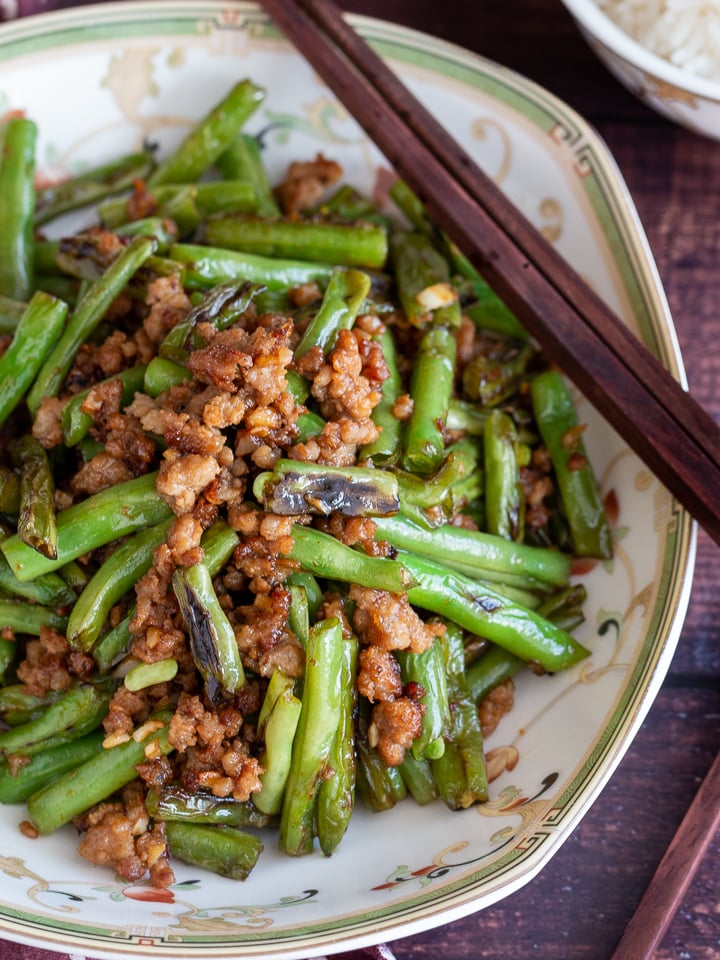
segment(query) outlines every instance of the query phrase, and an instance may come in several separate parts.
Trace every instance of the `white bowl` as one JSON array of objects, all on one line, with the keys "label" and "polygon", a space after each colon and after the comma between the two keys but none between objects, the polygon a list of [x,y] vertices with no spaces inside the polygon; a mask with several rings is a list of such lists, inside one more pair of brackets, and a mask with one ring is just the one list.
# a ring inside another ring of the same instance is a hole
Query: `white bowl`
[{"label": "white bowl", "polygon": [[[438,803],[421,808],[409,799],[382,815],[358,810],[336,855],[282,856],[270,831],[259,864],[244,884],[178,864],[176,884],[164,892],[123,882],[80,859],[71,827],[35,841],[19,833],[24,807],[0,807],[0,936],[85,956],[194,960],[299,960],[415,933],[479,910],[529,882],[570,835],[619,764],[659,690],[677,643],[690,592],[696,528],[667,492],[583,398],[578,398],[589,451],[614,517],[615,557],[581,574],[588,590],[587,619],[577,636],[592,649],[587,661],[554,676],[519,678],[515,707],[486,742],[495,773],[489,804],[454,814]],[[39,124],[38,165],[45,175],[79,170],[131,150],[148,138],[166,151],[239,79],[247,75],[266,87],[269,95],[247,129],[263,135],[271,178],[278,180],[290,159],[306,159],[321,151],[343,163],[348,181],[369,192],[388,165],[312,71],[256,5],[232,0],[141,0],[84,7],[6,24],[0,32],[0,108],[23,110]],[[525,78],[440,40],[375,20],[352,18],[449,130],[605,299],[678,380],[683,380],[682,362],[665,297],[635,209],[606,146],[574,111]]]},{"label": "white bowl", "polygon": [[691,73],[650,51],[613,22],[594,0],[563,0],[589,45],[610,71],[637,97],[663,115],[696,132],[720,140],[720,83]]}]

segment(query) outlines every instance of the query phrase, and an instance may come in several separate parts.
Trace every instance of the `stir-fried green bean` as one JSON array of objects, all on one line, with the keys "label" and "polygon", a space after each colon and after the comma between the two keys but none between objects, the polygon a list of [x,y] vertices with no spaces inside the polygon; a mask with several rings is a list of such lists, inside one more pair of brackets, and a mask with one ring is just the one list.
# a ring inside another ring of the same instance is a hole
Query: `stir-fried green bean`
[{"label": "stir-fried green bean", "polygon": [[306,654],[306,667],[301,710],[294,741],[288,780],[281,812],[280,833],[280,846],[286,852],[293,855],[308,854],[313,846],[315,811],[321,778],[336,736],[342,714],[342,688],[341,684],[343,639],[341,625],[337,619],[333,618],[317,623],[310,632]]},{"label": "stir-fried green bean", "polygon": [[264,100],[264,90],[247,78],[236,84],[209,112],[202,120],[195,124],[171,156],[159,164],[148,180],[150,185],[191,183],[197,180],[228,148],[235,140],[241,128]]},{"label": "stir-fried green bean", "polygon": [[531,385],[531,396],[538,425],[553,462],[562,499],[565,515],[569,524],[575,553],[580,556],[607,558],[612,555],[611,533],[598,485],[590,463],[582,436],[583,426],[578,422],[576,410],[567,386],[558,371],[547,371],[534,378]]},{"label": "stir-fried green bean", "polygon": [[134,238],[102,276],[93,285],[84,297],[68,323],[60,338],[41,368],[27,397],[27,402],[31,412],[36,413],[43,398],[56,396],[79,348],[101,321],[110,305],[122,290],[135,272],[157,247],[154,238],[139,236]]},{"label": "stir-fried green bean", "polygon": [[10,345],[0,359],[0,424],[4,422],[19,403],[30,386],[61,333],[68,311],[68,304],[44,292],[35,292],[18,322]]},{"label": "stir-fried green bean", "polygon": [[55,488],[51,467],[45,450],[36,438],[27,435],[16,442],[13,453],[20,473],[20,497],[17,527],[18,535],[22,542],[36,550],[44,556],[53,560],[57,558],[57,524],[54,498]]},{"label": "stir-fried green bean", "polygon": [[34,181],[37,128],[31,119],[21,116],[11,116],[6,120],[2,136],[2,155],[0,163],[0,251],[0,295],[22,301],[29,300],[33,290],[34,258],[33,220],[36,198]]},{"label": "stir-fried green bean", "polygon": [[0,543],[0,547],[15,576],[22,581],[30,581],[41,575],[62,568],[64,564],[81,556],[122,536],[165,519],[170,515],[170,509],[158,496],[155,490],[155,474],[146,475],[106,489],[58,513],[57,518],[57,555],[54,559],[46,558],[24,543],[17,534]]},{"label": "stir-fried green bean", "polygon": [[34,218],[35,226],[44,224],[63,213],[86,206],[131,187],[136,181],[146,179],[154,165],[152,157],[149,153],[141,151],[93,168],[75,176],[38,190]]}]

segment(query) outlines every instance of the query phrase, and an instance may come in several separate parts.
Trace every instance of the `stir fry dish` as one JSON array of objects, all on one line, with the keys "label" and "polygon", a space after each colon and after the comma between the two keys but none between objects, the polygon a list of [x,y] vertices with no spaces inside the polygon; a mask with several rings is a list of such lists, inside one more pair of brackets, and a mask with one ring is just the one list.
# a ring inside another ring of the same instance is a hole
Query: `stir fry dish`
[{"label": "stir fry dish", "polygon": [[[610,558],[611,535],[572,395],[513,316],[400,180],[379,206],[345,182],[340,165],[321,155],[292,163],[283,182],[271,185],[257,139],[244,130],[265,92],[243,79],[200,121],[167,159],[147,148],[49,186],[36,185],[36,124],[14,113],[3,123],[0,188],[0,801],[18,805],[18,829],[33,839],[74,824],[83,858],[111,869],[123,881],[170,886],[177,860],[244,880],[269,842],[291,856],[338,849],[357,802],[379,812],[403,801],[466,809],[489,798],[484,739],[513,706],[514,676],[530,669],[534,684],[581,661],[589,652],[572,634],[582,622],[586,589],[570,575],[576,558]],[[61,215],[84,210],[88,226],[63,232]]]}]

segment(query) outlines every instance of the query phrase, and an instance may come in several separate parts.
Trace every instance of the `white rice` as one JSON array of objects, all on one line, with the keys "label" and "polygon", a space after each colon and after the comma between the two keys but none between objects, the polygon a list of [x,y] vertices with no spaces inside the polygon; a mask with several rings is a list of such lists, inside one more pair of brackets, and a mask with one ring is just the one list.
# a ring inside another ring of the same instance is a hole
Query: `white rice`
[{"label": "white rice", "polygon": [[720,0],[596,0],[600,8],[622,29],[649,50],[688,72],[720,82]]}]

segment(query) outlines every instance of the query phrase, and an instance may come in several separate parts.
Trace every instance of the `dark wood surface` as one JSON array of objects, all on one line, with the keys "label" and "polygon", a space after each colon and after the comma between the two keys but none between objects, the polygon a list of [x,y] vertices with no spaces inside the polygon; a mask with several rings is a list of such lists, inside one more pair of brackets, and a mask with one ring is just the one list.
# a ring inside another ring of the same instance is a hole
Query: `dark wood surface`
[{"label": "dark wood surface", "polygon": [[[398,960],[506,960],[608,960],[720,745],[720,550],[701,531],[691,601],[680,644],[666,680],[636,740],[606,788],[572,836],[536,878],[512,896],[471,917],[391,944]],[[637,206],[668,295],[686,365],[691,393],[720,421],[720,145],[670,124],[632,98],[593,57],[559,0],[343,0],[346,9],[402,23],[458,43],[530,77],[573,106],[596,127],[614,155]],[[720,955],[720,838],[716,836],[657,953],[657,960],[716,960]],[[0,942],[2,960],[24,960],[28,949]]]},{"label": "dark wood surface", "polygon": [[[720,745],[720,551],[701,532],[691,602],[678,649],[667,678],[639,734],[612,779],[574,834],[534,880],[510,897],[474,916],[392,944],[398,960],[475,960],[531,957],[535,960],[608,960]],[[596,127],[615,157],[640,214],[669,299],[685,361],[691,392],[717,420],[720,414],[720,145],[674,126],[634,99],[594,58],[559,0],[344,0],[346,9],[403,23],[460,44],[530,77],[570,104]],[[720,955],[720,837],[716,837],[656,955],[659,960],[716,960]]]}]

